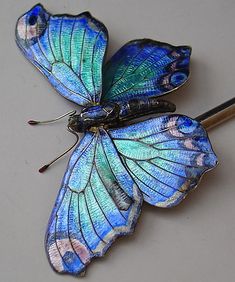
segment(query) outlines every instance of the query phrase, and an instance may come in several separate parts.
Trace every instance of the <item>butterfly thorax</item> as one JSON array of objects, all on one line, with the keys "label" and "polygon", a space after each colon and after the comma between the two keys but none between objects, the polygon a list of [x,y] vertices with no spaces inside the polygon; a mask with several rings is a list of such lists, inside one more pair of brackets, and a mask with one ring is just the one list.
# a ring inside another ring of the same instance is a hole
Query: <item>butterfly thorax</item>
[{"label": "butterfly thorax", "polygon": [[79,115],[73,115],[73,116],[69,118],[69,122],[68,124],[69,128],[70,128],[76,132],[84,132],[89,129],[92,128],[110,124],[115,123],[118,121],[120,109],[119,105],[115,103],[107,103],[107,104],[91,106],[83,109]]},{"label": "butterfly thorax", "polygon": [[71,116],[68,123],[69,128],[76,132],[83,132],[99,127],[103,126],[110,127],[115,127],[120,126],[126,121],[142,116],[154,113],[175,112],[175,105],[170,102],[164,100],[160,100],[156,98],[145,98],[143,99],[134,99],[124,102],[126,101],[115,103],[106,103],[88,107],[83,109],[80,114]]}]

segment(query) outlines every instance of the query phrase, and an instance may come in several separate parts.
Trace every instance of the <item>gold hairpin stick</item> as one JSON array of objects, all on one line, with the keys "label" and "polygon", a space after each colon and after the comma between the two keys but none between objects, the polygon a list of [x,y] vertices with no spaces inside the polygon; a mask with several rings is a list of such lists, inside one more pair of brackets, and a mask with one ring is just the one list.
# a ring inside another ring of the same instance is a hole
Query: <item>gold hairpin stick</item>
[{"label": "gold hairpin stick", "polygon": [[207,130],[211,129],[220,124],[235,116],[235,97],[231,99],[220,105],[197,117],[196,116],[196,120],[200,122],[206,130]]}]

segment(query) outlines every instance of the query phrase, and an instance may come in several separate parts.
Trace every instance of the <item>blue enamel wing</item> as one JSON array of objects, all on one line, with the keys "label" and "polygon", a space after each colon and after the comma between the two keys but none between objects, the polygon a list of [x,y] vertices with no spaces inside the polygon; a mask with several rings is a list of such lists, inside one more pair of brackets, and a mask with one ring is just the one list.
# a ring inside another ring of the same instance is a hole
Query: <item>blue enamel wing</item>
[{"label": "blue enamel wing", "polygon": [[[139,215],[143,200],[152,205],[165,208],[174,206],[181,202],[197,184],[203,174],[216,165],[217,159],[212,149],[206,132],[199,122],[183,115],[165,113],[175,110],[174,105],[157,97],[176,89],[185,83],[188,78],[191,48],[187,46],[176,46],[147,39],[131,41],[125,45],[105,64],[104,60],[108,41],[108,33],[105,26],[86,12],[76,16],[64,15],[51,15],[39,4],[19,18],[16,28],[16,42],[27,59],[35,65],[62,96],[83,107],[81,113],[69,117],[69,128],[75,132],[83,132],[84,136],[71,155],[49,223],[46,238],[46,251],[51,265],[57,272],[78,275],[84,272],[86,267],[93,258],[102,256],[118,236],[132,233]],[[130,124],[130,120],[151,113],[164,113],[157,117]]]}]

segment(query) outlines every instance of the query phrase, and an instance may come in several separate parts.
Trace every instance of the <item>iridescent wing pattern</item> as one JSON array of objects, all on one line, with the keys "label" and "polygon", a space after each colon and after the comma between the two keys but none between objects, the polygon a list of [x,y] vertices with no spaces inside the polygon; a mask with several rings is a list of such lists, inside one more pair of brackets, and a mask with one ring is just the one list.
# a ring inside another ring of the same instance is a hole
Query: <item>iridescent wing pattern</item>
[{"label": "iridescent wing pattern", "polygon": [[199,122],[188,117],[180,115],[165,115],[141,122],[125,127],[116,129],[111,129],[108,131],[123,162],[135,182],[143,194],[144,200],[152,205],[160,207],[171,207],[177,205],[187,195],[189,191],[195,188],[202,175],[208,170],[216,166],[217,160],[211,146],[206,132]]},{"label": "iridescent wing pattern", "polygon": [[123,165],[120,159],[113,143],[106,131],[100,129],[97,133],[87,132],[71,156],[54,209],[51,216],[46,237],[46,248],[49,260],[53,268],[60,273],[68,273],[77,275],[85,270],[86,266],[93,257],[102,256],[117,236],[128,234],[132,232],[139,214],[142,201],[142,195],[131,177]]},{"label": "iridescent wing pattern", "polygon": [[19,47],[27,59],[33,63],[44,75],[58,92],[66,98],[82,106],[91,105],[100,101],[102,85],[102,69],[108,38],[108,32],[104,25],[95,19],[87,12],[81,14],[77,16],[61,15],[52,16],[39,4],[34,7],[28,12],[18,19],[16,30],[16,41]]},{"label": "iridescent wing pattern", "polygon": [[148,39],[132,41],[123,46],[108,62],[104,67],[103,89],[102,100],[115,102],[122,101],[127,101],[134,98],[140,98],[158,96],[165,94],[176,89],[182,85],[187,81],[189,74],[189,65],[191,52],[191,48],[187,46],[180,46],[176,47],[169,44]]}]

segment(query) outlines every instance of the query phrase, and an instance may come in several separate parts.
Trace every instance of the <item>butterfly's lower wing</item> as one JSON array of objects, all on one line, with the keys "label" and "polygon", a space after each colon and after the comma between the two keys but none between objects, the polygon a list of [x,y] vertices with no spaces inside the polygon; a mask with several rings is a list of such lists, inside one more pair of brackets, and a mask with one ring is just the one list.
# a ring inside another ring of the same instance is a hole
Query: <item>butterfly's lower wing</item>
[{"label": "butterfly's lower wing", "polygon": [[127,101],[134,98],[142,98],[147,97],[160,96],[176,89],[182,85],[187,81],[189,74],[189,67],[191,51],[191,48],[187,46],[176,46],[148,39],[131,41],[122,47],[108,62],[104,67],[103,90],[102,101],[111,101],[116,102],[123,101]]},{"label": "butterfly's lower wing", "polygon": [[121,158],[127,169],[142,192],[145,201],[153,205],[160,207],[171,207],[177,205],[187,195],[189,191],[195,188],[202,175],[208,170],[216,166],[217,160],[212,148],[206,132],[199,122],[188,117],[180,115],[164,115],[159,117],[155,118],[122,128],[109,130],[109,133]]},{"label": "butterfly's lower wing", "polygon": [[104,130],[100,130],[100,132],[94,133],[86,133],[83,139],[73,153],[70,159],[55,206],[52,213],[48,228],[46,239],[46,248],[49,260],[53,268],[60,273],[68,273],[76,275],[84,271],[86,266],[93,257],[102,256],[117,236],[128,234],[132,232],[139,214],[142,201],[142,195],[131,177],[124,167],[110,138]]},{"label": "butterfly's lower wing", "polygon": [[81,14],[77,16],[61,15],[51,15],[40,4],[35,6],[17,21],[16,30],[16,42],[26,58],[38,68],[61,95],[70,100],[82,106],[89,105],[99,102],[101,94],[102,84],[102,69],[108,38],[108,34],[104,25],[95,19],[87,12]]}]

